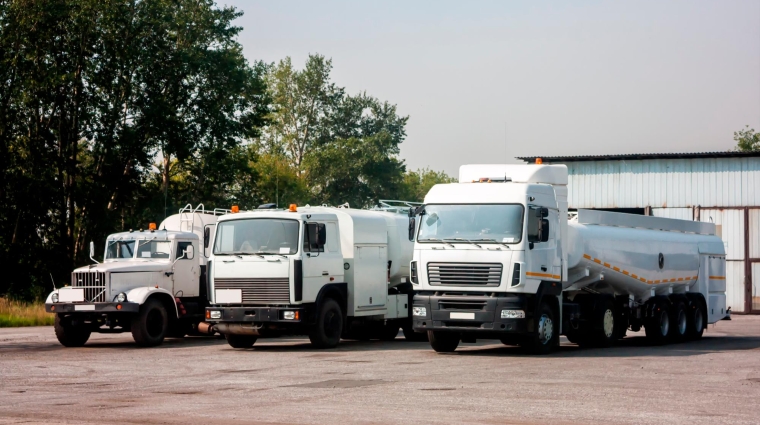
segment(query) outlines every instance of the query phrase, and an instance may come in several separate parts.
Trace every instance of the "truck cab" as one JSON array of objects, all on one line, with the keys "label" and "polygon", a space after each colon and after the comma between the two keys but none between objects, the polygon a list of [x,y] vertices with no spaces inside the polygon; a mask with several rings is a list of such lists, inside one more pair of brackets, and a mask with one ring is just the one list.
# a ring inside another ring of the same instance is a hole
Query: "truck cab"
[{"label": "truck cab", "polygon": [[49,293],[45,304],[46,311],[56,315],[56,335],[63,346],[82,346],[93,332],[112,333],[131,332],[138,345],[151,346],[160,344],[165,337],[183,337],[202,321],[204,308],[207,304],[206,259],[201,248],[201,237],[205,226],[215,224],[218,214],[206,212],[201,205],[200,209],[187,206],[177,214],[169,217],[158,226],[151,224],[148,230],[128,231],[109,235],[104,246],[102,262],[94,261],[95,251],[92,242],[90,256],[94,263],[72,271],[70,283]]},{"label": "truck cab", "polygon": [[313,345],[323,348],[335,347],[342,337],[350,337],[357,333],[392,339],[405,324],[411,330],[409,315],[408,279],[412,245],[405,237],[407,220],[404,214],[388,212],[326,207],[298,207],[293,205],[287,210],[267,209],[220,217],[213,240],[208,243],[211,250],[208,275],[212,298],[205,318],[214,325],[213,329],[225,335],[230,345],[237,348],[251,347],[258,338],[286,335],[308,335]]}]

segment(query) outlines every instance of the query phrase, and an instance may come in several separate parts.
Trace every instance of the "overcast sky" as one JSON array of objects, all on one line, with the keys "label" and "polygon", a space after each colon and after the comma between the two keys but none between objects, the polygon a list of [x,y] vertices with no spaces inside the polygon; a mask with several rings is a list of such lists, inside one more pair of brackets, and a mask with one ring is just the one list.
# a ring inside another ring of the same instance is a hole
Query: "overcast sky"
[{"label": "overcast sky", "polygon": [[513,161],[515,156],[710,151],[733,149],[733,132],[749,125],[760,131],[760,0],[672,1],[457,1],[284,1],[216,0],[243,10],[246,14],[235,23],[245,28],[240,38],[248,59],[275,62],[289,55],[300,68],[310,52],[333,58],[333,81],[351,93],[362,91],[397,105],[400,113],[410,117],[400,155],[412,170],[428,166],[457,176],[459,164]]}]

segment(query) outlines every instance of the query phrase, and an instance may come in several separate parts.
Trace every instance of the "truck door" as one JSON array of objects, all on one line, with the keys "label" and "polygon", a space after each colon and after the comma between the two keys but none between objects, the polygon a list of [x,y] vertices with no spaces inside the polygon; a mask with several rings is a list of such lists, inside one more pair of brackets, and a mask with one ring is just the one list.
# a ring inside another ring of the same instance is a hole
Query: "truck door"
[{"label": "truck door", "polygon": [[197,256],[200,255],[197,243],[186,241],[178,241],[175,251],[175,256],[172,261],[183,256],[189,246],[193,245],[192,258],[183,258],[177,261],[174,266],[173,285],[172,293],[176,296],[183,297],[191,297],[198,296],[199,283],[199,261]]},{"label": "truck door", "polygon": [[[558,250],[557,237],[559,233],[558,211],[549,209],[542,225],[545,240],[535,240],[533,243],[533,249],[529,250],[527,256],[527,267],[526,274],[530,279],[551,280],[560,280],[562,267],[560,254]],[[534,224],[534,220],[542,220],[537,211],[542,209],[538,207],[531,206],[528,211],[528,234],[530,235],[532,227],[534,229],[538,225]]]},{"label": "truck door", "polygon": [[343,258],[340,249],[340,243],[337,222],[319,222],[325,225],[326,233],[325,245],[321,248],[310,242],[307,232],[307,223],[304,223],[303,232],[304,236],[303,249],[304,253],[302,262],[303,282],[303,302],[314,302],[321,288],[326,284],[343,282]]}]

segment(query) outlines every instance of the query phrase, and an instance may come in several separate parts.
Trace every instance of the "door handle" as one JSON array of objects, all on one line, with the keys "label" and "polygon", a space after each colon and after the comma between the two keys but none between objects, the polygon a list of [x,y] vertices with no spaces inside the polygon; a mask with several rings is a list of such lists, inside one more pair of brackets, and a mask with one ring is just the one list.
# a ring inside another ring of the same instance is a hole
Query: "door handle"
[{"label": "door handle", "polygon": [[322,274],[324,276],[326,276],[330,274],[326,271],[323,271]]},{"label": "door handle", "polygon": [[547,271],[547,267],[545,266],[541,266],[541,270],[543,271]]}]

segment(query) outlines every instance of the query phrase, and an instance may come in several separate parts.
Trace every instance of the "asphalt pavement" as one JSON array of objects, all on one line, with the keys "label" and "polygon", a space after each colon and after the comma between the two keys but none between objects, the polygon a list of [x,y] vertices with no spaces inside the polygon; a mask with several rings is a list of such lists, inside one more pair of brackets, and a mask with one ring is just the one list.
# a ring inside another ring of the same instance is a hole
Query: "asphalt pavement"
[{"label": "asphalt pavement", "polygon": [[493,340],[461,345],[454,354],[436,354],[427,343],[406,342],[401,335],[393,342],[367,342],[345,341],[335,350],[316,350],[303,338],[259,340],[252,349],[231,349],[223,339],[204,337],[170,339],[158,348],[136,348],[129,334],[107,335],[94,334],[84,348],[64,348],[57,343],[51,327],[0,329],[0,424],[16,423],[251,424],[376,424],[395,423],[409,425],[432,423],[539,424],[760,424],[760,316],[734,316],[734,320],[711,325],[702,340],[658,347],[648,347],[642,333],[631,334],[616,347],[604,349],[582,349],[564,340],[558,353],[547,356],[531,356]]}]

